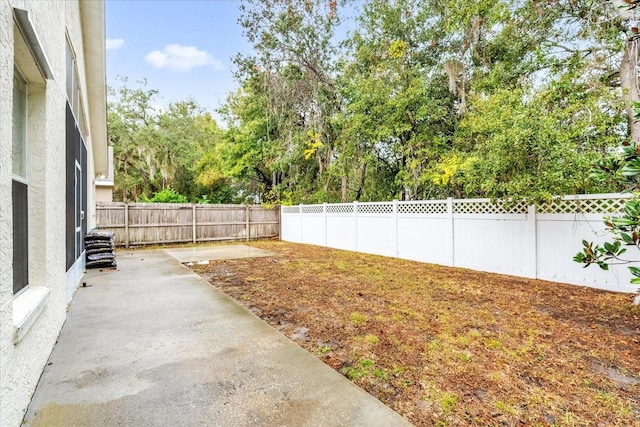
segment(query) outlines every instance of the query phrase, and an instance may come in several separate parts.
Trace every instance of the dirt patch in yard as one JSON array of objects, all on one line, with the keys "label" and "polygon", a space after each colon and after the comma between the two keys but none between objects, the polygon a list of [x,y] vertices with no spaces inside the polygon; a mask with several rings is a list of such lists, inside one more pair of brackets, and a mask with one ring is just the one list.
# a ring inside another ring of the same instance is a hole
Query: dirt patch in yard
[{"label": "dirt patch in yard", "polygon": [[632,296],[555,283],[478,272],[305,245],[262,240],[251,245],[278,253],[275,257],[219,261],[192,267],[212,284],[248,308],[317,357],[417,425],[488,426],[547,425],[640,426],[640,308],[631,304]]}]

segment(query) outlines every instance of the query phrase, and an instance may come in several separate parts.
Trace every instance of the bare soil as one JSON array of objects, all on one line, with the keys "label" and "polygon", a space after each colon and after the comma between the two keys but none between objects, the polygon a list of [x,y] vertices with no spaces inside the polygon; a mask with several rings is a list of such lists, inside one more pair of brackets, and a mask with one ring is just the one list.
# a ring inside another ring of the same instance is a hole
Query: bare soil
[{"label": "bare soil", "polygon": [[339,372],[418,426],[517,426],[521,425],[640,426],[640,308],[631,304],[633,296],[556,283],[479,272],[311,246],[273,241],[263,241],[250,244],[277,253],[274,257],[219,261],[191,267],[207,280]]}]

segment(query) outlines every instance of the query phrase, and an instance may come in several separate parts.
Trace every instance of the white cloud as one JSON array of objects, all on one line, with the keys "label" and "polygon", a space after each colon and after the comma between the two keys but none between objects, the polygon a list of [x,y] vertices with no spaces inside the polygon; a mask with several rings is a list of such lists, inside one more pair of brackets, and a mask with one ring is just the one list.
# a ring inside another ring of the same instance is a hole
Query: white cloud
[{"label": "white cloud", "polygon": [[111,39],[107,38],[106,41],[106,50],[118,49],[124,45],[124,39]]},{"label": "white cloud", "polygon": [[196,67],[212,65],[216,69],[222,69],[221,61],[217,60],[211,54],[206,51],[200,50],[193,46],[183,46],[179,44],[171,44],[166,46],[162,51],[153,51],[145,56],[145,60],[150,64],[156,68],[163,69],[165,68],[174,71],[188,71]]}]

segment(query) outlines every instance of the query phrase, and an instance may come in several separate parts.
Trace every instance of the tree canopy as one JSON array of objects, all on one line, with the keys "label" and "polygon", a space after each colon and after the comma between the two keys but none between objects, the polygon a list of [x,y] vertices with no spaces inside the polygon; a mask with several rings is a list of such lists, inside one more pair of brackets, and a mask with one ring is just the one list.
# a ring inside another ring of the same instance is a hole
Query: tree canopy
[{"label": "tree canopy", "polygon": [[378,0],[350,1],[242,0],[239,23],[253,48],[252,54],[234,57],[235,75],[241,89],[229,95],[220,113],[225,123],[220,126],[193,101],[178,102],[160,111],[154,108],[157,91],[142,87],[112,89],[109,107],[109,130],[116,157],[116,198],[134,201],[165,189],[172,189],[191,200],[284,202],[297,203],[464,197],[547,199],[553,195],[615,191],[622,189],[620,180],[598,180],[589,172],[591,164],[615,152],[619,142],[640,140],[640,126],[633,117],[633,103],[638,101],[637,76],[637,43],[630,16],[616,1],[579,0],[546,2],[535,0],[485,0],[470,2],[455,0]]},{"label": "tree canopy", "polygon": [[226,177],[212,178],[211,173],[202,166],[206,158],[214,153],[221,141],[222,133],[210,114],[203,111],[194,101],[188,100],[171,104],[165,109],[156,108],[158,90],[147,89],[145,80],[130,88],[126,77],[119,88],[109,88],[108,119],[109,140],[114,149],[114,161],[115,175],[114,196],[115,200],[132,201],[151,199],[153,194],[168,190],[175,191],[192,202],[200,198],[221,202],[231,201],[231,192]]}]

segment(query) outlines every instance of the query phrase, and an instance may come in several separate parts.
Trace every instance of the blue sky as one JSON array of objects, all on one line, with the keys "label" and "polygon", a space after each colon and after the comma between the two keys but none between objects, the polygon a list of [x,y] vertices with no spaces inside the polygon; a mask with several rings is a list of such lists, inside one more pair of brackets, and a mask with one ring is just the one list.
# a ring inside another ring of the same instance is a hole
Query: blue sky
[{"label": "blue sky", "polygon": [[198,1],[182,0],[106,0],[107,70],[107,83],[112,86],[121,86],[117,75],[129,77],[129,86],[135,86],[135,81],[146,78],[148,82],[147,88],[160,90],[158,104],[165,105],[172,102],[193,98],[206,110],[212,112],[224,102],[228,93],[238,88],[232,77],[233,66],[231,59],[237,52],[250,53],[251,48],[242,35],[242,28],[237,24],[239,0],[202,0]]}]

